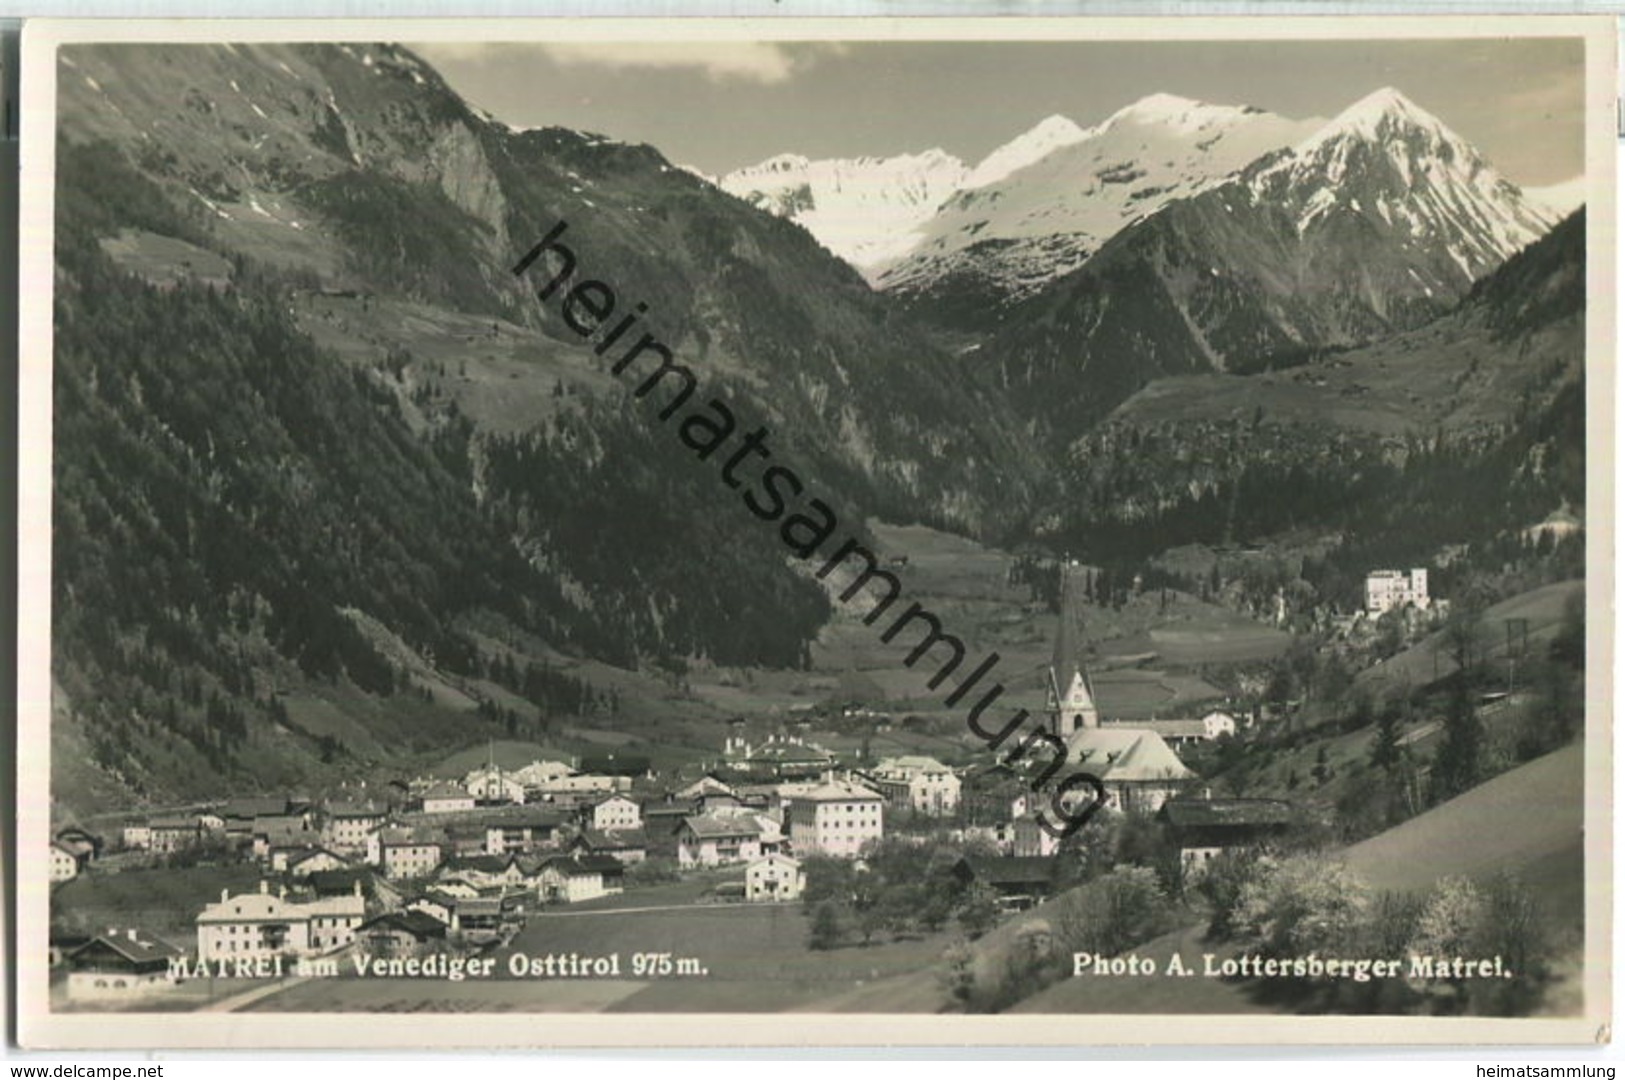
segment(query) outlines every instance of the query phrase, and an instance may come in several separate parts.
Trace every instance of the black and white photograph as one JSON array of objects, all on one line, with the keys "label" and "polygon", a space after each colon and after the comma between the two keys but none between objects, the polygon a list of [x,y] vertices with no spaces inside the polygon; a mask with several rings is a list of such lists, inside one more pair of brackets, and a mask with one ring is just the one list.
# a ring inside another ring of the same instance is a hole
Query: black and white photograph
[{"label": "black and white photograph", "polygon": [[31,24],[24,33],[24,138],[19,883],[25,1046],[363,1046],[916,1041],[1593,1042],[1610,1017],[1614,27],[1610,18],[1209,21],[732,21]]}]

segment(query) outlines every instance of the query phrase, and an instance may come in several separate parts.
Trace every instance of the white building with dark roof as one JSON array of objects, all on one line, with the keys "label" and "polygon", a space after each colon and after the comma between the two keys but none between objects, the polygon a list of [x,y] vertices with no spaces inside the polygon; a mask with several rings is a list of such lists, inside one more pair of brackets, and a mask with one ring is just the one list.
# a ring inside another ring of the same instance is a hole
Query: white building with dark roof
[{"label": "white building with dark roof", "polygon": [[134,997],[166,989],[174,985],[176,965],[184,965],[185,952],[170,942],[134,928],[112,928],[94,936],[68,953],[64,960],[68,970],[66,989],[68,999],[80,1001],[110,1001]]},{"label": "white building with dark roof", "polygon": [[[713,866],[752,861],[763,855],[764,824],[771,825],[766,819],[752,814],[725,814],[712,813],[686,816],[677,831],[677,855],[680,866]],[[772,835],[777,838],[776,829]]]},{"label": "white building with dark roof", "polygon": [[78,875],[80,868],[80,859],[60,842],[53,842],[49,848],[49,882],[54,883],[70,880]]},{"label": "white building with dark roof", "polygon": [[805,889],[805,874],[799,860],[783,854],[771,854],[752,862],[746,867],[745,899],[752,902],[788,901],[800,899]]}]

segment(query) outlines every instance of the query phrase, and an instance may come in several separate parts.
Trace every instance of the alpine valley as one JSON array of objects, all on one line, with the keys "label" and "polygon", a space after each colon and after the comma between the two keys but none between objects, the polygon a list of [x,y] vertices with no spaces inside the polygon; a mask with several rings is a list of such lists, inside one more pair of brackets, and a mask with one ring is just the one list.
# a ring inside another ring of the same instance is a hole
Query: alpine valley
[{"label": "alpine valley", "polygon": [[976,163],[914,147],[885,158],[814,160],[788,152],[711,180],[673,163],[658,148],[563,128],[516,130],[465,103],[427,62],[395,44],[69,46],[59,53],[54,380],[53,793],[66,810],[172,804],[221,790],[314,789],[409,771],[493,738],[687,767],[716,756],[733,715],[835,717],[851,705],[920,717],[931,752],[970,762],[978,747],[939,713],[921,679],[829,587],[656,419],[663,391],[642,398],[511,267],[559,221],[582,272],[646,307],[646,325],[787,462],[967,643],[1037,665],[1054,624],[1056,558],[1069,554],[1095,567],[1089,631],[1101,656],[1154,652],[1161,621],[1245,629],[1271,645],[1255,653],[1188,659],[1188,671],[1237,700],[1261,693],[1284,653],[1360,607],[1363,573],[1376,566],[1431,566],[1440,595],[1506,597],[1579,574],[1584,544],[1542,524],[1584,520],[1585,218],[1575,186],[1524,192],[1422,105],[1381,87],[1328,120],[1156,94],[1100,118],[1049,116]]}]

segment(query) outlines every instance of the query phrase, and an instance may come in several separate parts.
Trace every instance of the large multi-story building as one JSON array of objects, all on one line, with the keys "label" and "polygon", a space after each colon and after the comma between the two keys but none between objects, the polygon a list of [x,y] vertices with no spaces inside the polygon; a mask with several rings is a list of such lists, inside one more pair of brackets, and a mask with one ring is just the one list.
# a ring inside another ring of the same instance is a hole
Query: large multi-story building
[{"label": "large multi-story building", "polygon": [[367,861],[381,868],[387,879],[417,878],[433,872],[445,856],[445,846],[429,829],[395,828],[386,826],[369,835],[367,845]]},{"label": "large multi-story building", "polygon": [[263,880],[258,892],[231,896],[223,889],[220,902],[206,906],[196,919],[199,960],[209,962],[221,959],[251,959],[281,955],[303,956],[325,953],[352,943],[365,915],[365,904],[358,882],[351,894],[301,902],[289,900],[283,890],[273,895]]},{"label": "large multi-story building", "polygon": [[849,858],[857,856],[866,843],[882,838],[884,829],[884,797],[871,789],[855,783],[833,780],[799,789],[789,796],[786,817],[791,848],[797,857],[818,854]]},{"label": "large multi-story building", "polygon": [[1365,585],[1365,607],[1368,614],[1379,615],[1387,611],[1411,605],[1424,610],[1429,607],[1428,572],[1425,568],[1414,568],[1407,572],[1398,570],[1374,570],[1367,574]]},{"label": "large multi-story building", "polygon": [[334,803],[328,806],[324,814],[320,832],[320,840],[323,845],[341,853],[357,852],[365,849],[369,835],[384,824],[387,816],[385,810],[370,804]]}]

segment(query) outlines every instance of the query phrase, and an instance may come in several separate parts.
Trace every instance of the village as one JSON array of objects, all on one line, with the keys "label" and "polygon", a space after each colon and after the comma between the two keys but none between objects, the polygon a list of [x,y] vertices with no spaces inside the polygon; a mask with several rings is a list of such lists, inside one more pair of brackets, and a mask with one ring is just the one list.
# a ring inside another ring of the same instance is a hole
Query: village
[{"label": "village", "polygon": [[[216,894],[184,896],[184,909],[117,926],[88,925],[66,904],[55,910],[51,957],[63,1008],[149,1008],[173,995],[175,1008],[196,1007],[186,988],[225,982],[333,977],[370,973],[459,979],[536,968],[563,974],[572,954],[527,959],[515,944],[527,926],[555,911],[612,905],[647,894],[670,906],[675,882],[686,906],[804,905],[812,875],[864,874],[883,851],[912,846],[958,853],[949,881],[988,903],[987,923],[1041,904],[1064,885],[1062,843],[1045,824],[1018,762],[949,765],[921,753],[863,763],[830,752],[791,725],[768,731],[740,717],[729,724],[718,757],[696,775],[660,776],[637,759],[541,760],[506,769],[491,758],[458,778],[413,777],[321,798],[258,795],[149,816],[133,815],[106,837],[76,826],[60,830],[50,851],[53,888],[81,881],[217,872],[228,881]],[[1236,740],[1255,719],[1215,704],[1189,717],[1123,720],[1102,715],[1087,660],[1076,585],[1063,578],[1062,612],[1047,673],[1048,733],[1066,745],[1067,758],[1101,778],[1108,812],[1151,819],[1191,882],[1226,850],[1257,847],[1294,823],[1293,803],[1279,798],[1219,796],[1185,760],[1202,747]],[[1429,607],[1426,571],[1372,573],[1366,597],[1372,614]],[[670,974],[701,974],[701,961],[660,953]],[[618,956],[600,972],[611,979],[622,975]]]}]

